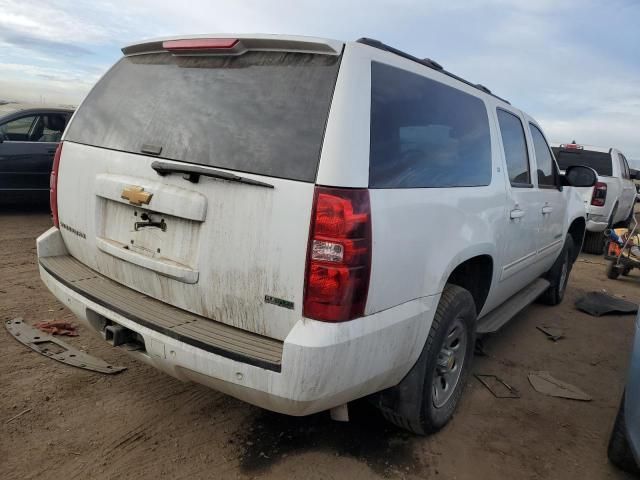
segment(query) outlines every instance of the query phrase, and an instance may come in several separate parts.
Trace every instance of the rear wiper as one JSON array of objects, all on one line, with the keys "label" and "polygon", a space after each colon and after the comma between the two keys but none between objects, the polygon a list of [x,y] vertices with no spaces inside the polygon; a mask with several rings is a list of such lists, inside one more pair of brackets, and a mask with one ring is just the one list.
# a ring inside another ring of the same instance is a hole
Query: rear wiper
[{"label": "rear wiper", "polygon": [[184,173],[183,177],[193,183],[198,183],[200,176],[206,176],[230,181],[252,185],[269,188],[274,188],[273,185],[243,177],[222,171],[196,165],[182,164],[177,164],[159,161],[154,161],[151,166],[159,175],[163,176],[172,173]]}]

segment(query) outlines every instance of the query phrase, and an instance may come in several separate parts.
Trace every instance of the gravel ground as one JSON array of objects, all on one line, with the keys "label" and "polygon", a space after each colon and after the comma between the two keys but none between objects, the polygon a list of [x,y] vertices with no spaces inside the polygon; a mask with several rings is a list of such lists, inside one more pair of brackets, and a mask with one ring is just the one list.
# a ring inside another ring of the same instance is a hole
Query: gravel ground
[{"label": "gravel ground", "polygon": [[[0,479],[61,479],[184,478],[336,478],[545,479],[630,479],[607,463],[606,446],[623,387],[633,330],[633,316],[611,316],[594,318],[577,311],[572,304],[583,292],[602,289],[640,303],[640,271],[615,281],[606,279],[603,259],[583,254],[575,265],[564,303],[556,308],[533,304],[498,334],[485,340],[486,357],[475,357],[474,373],[497,374],[521,393],[520,399],[496,399],[472,377],[455,419],[440,433],[427,438],[415,437],[387,425],[366,403],[357,402],[351,406],[351,423],[333,423],[325,413],[299,419],[270,413],[197,385],[182,383],[134,360],[118,349],[111,348],[90,330],[80,327],[78,337],[63,340],[111,363],[129,368],[122,374],[109,376],[70,367],[43,357],[18,343],[2,327],[0,338]],[[74,319],[41,284],[36,265],[35,238],[50,226],[50,217],[45,211],[10,212],[0,211],[0,313],[3,321],[20,316],[30,324],[43,319]],[[543,396],[530,387],[526,374],[543,369],[591,394],[593,402],[580,402]],[[544,324],[565,328],[566,338],[554,344],[534,327]],[[9,418],[27,409],[31,410],[7,424]]]}]

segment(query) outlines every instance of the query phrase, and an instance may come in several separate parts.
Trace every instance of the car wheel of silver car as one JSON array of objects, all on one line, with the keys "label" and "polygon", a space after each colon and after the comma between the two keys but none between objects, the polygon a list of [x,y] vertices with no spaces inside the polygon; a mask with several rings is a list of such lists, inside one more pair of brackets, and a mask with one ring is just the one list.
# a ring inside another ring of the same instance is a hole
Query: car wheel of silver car
[{"label": "car wheel of silver car", "polygon": [[572,238],[569,234],[565,241],[564,247],[552,267],[546,275],[547,280],[549,280],[550,284],[549,288],[544,292],[540,298],[540,302],[550,305],[556,305],[562,302],[570,274],[573,264],[574,254],[573,250],[574,246]]},{"label": "car wheel of silver car", "polygon": [[400,427],[422,435],[439,431],[451,419],[462,395],[470,369],[475,339],[476,306],[472,295],[465,289],[456,285],[447,284],[442,293],[429,334],[418,361],[400,384],[377,395],[375,402],[385,418]]}]

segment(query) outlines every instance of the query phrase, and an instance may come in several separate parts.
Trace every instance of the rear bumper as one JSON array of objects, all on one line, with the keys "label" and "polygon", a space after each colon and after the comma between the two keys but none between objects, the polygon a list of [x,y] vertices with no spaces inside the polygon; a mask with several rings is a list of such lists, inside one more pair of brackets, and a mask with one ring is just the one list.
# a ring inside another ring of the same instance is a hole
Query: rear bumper
[{"label": "rear bumper", "polygon": [[[397,384],[417,360],[430,328],[437,300],[435,296],[418,299],[367,317],[339,324],[333,324],[300,318],[281,346],[280,371],[264,365],[249,363],[225,352],[202,348],[138,322],[127,315],[123,306],[113,307],[82,294],[72,283],[65,282],[40,265],[41,278],[53,294],[71,310],[88,327],[97,330],[96,322],[89,321],[98,315],[137,333],[144,339],[145,351],[128,352],[143,361],[179,379],[197,382],[263,408],[291,415],[307,415],[334,407]],[[38,239],[38,258],[67,255],[58,229],[52,228]]]},{"label": "rear bumper", "polygon": [[598,216],[592,216],[586,223],[586,230],[592,232],[603,232],[607,228],[608,224],[608,220],[602,217]]}]

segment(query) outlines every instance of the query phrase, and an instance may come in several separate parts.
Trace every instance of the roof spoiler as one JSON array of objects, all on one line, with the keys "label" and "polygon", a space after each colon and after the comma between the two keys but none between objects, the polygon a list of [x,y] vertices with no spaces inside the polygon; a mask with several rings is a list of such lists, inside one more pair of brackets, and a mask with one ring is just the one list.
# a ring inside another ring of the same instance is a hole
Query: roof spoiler
[{"label": "roof spoiler", "polygon": [[[310,37],[275,36],[207,35],[166,38],[149,40],[124,47],[122,51],[125,56],[171,51],[174,55],[240,55],[248,51],[282,51],[334,55],[340,55],[343,48],[343,42],[319,39]],[[184,46],[180,47],[181,41]],[[229,41],[226,45],[224,41]]]}]

